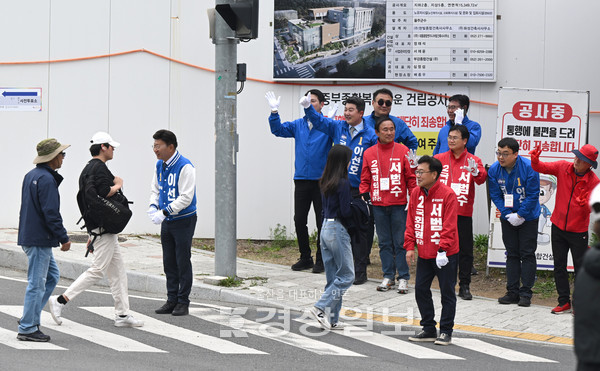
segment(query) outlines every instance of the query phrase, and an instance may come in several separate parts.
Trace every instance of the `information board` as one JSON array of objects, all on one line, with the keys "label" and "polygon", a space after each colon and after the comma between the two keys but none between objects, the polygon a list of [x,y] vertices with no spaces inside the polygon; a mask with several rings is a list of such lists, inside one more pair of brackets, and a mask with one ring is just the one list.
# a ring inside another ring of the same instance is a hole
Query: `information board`
[{"label": "information board", "polygon": [[297,0],[275,0],[275,21],[273,78],[278,79],[363,80],[435,81],[496,81],[496,0],[463,1],[417,0],[358,1],[308,1],[305,6],[296,9]]}]

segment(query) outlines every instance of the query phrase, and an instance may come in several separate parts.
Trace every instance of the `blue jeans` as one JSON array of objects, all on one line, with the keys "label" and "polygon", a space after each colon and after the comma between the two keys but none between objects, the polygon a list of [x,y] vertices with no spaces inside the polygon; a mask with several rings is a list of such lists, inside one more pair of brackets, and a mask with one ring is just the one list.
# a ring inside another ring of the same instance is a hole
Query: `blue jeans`
[{"label": "blue jeans", "polygon": [[41,312],[57,284],[60,277],[59,269],[54,259],[51,247],[22,247],[28,258],[28,284],[25,295],[24,304],[23,315],[20,321],[18,332],[24,334],[28,334],[37,331],[40,321]]},{"label": "blue jeans", "polygon": [[437,275],[440,289],[442,308],[440,319],[440,333],[445,333],[452,336],[456,309],[456,298],[455,289],[458,265],[459,253],[448,256],[449,262],[440,269],[436,264],[436,259],[423,259],[419,257],[417,260],[415,290],[415,296],[419,311],[422,319],[420,323],[426,333],[432,333],[436,331],[435,311],[432,298],[431,285],[434,277]]},{"label": "blue jeans", "polygon": [[323,220],[321,233],[321,243],[322,257],[325,270],[326,280],[325,291],[314,306],[324,311],[329,315],[330,323],[337,323],[338,321],[342,303],[342,297],[345,292],[353,283],[355,277],[352,250],[350,242],[350,237],[345,227],[337,219],[334,221]]},{"label": "blue jeans", "polygon": [[197,214],[192,215],[192,216],[171,221],[163,221],[161,228],[161,240],[163,255],[163,268],[166,276],[167,298],[169,302],[184,304],[189,304],[189,296],[193,282],[193,274],[191,260],[191,247],[197,219]]},{"label": "blue jeans", "polygon": [[507,258],[506,262],[507,290],[510,294],[528,298],[532,298],[532,288],[535,282],[537,263],[535,253],[537,246],[538,219],[527,221],[517,227],[512,226],[507,220],[501,218],[502,239],[506,249]]},{"label": "blue jeans", "polygon": [[373,210],[377,234],[379,241],[380,256],[384,278],[388,278],[394,282],[396,271],[398,272],[398,279],[404,279],[409,280],[410,277],[409,268],[406,261],[406,251],[403,247],[407,213],[405,209],[405,205],[395,205],[391,206],[373,206]]}]

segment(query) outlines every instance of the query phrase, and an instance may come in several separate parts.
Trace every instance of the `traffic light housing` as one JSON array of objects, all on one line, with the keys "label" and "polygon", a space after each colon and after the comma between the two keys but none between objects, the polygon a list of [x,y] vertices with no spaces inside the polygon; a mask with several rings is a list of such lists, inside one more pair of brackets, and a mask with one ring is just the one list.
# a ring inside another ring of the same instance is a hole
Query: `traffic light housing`
[{"label": "traffic light housing", "polygon": [[248,0],[231,4],[218,4],[215,8],[231,29],[235,31],[235,36],[240,39],[256,39],[258,36],[258,13],[259,11],[258,0]]}]

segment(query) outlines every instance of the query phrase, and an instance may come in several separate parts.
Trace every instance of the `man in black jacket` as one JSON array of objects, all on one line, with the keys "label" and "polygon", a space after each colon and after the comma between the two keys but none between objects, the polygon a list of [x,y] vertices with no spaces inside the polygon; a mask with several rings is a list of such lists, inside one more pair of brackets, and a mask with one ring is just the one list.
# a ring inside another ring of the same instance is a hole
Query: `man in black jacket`
[{"label": "man in black jacket", "polygon": [[[581,269],[576,278],[575,287],[573,295],[574,335],[575,352],[578,360],[577,370],[600,370],[600,324],[597,320],[600,312],[600,302],[598,298],[600,294],[600,242],[586,252]],[[600,184],[592,192],[589,198],[589,202],[592,212],[591,219],[593,223],[593,229],[596,236],[600,235]]]},{"label": "man in black jacket", "polygon": [[[114,325],[118,327],[143,327],[143,322],[136,319],[129,313],[129,306],[127,280],[127,276],[123,259],[118,241],[118,234],[109,233],[84,214],[84,219],[90,238],[88,244],[93,241],[94,249],[89,251],[93,253],[93,260],[90,268],[77,278],[62,295],[50,297],[49,306],[52,317],[59,326],[62,322],[61,313],[65,304],[93,285],[104,276],[108,279],[115,304],[115,320]],[[123,181],[120,177],[114,176],[106,166],[106,162],[113,158],[115,148],[119,147],[119,143],[114,141],[108,133],[98,132],[92,137],[90,151],[93,157],[84,168],[80,177],[80,188],[91,187],[95,188],[97,195],[109,199],[117,194],[123,186]],[[89,210],[92,214],[95,210]]]}]

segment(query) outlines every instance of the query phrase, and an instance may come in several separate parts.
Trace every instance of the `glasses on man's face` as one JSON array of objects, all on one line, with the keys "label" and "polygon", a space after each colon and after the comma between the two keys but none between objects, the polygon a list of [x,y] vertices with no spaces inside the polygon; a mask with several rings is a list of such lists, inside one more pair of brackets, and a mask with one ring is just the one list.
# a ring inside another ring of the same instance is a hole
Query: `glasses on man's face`
[{"label": "glasses on man's face", "polygon": [[446,107],[448,108],[446,109],[453,111],[461,107],[457,105],[450,105]]},{"label": "glasses on man's face", "polygon": [[154,144],[153,146],[152,144],[152,149],[155,150],[159,149],[162,145],[163,144]]},{"label": "glasses on man's face", "polygon": [[448,141],[451,142],[457,141],[462,139],[462,137],[454,136],[448,136]]},{"label": "glasses on man's face", "polygon": [[60,153],[64,159],[66,156],[66,151],[65,153],[64,151]]},{"label": "glasses on man's face", "polygon": [[433,171],[429,171],[417,170],[416,172],[415,170],[415,175],[418,176],[422,176],[422,175],[427,173],[431,173]]},{"label": "glasses on man's face", "polygon": [[379,106],[383,106],[385,105],[387,107],[391,107],[392,103],[392,101],[390,100],[379,99],[377,102]]},{"label": "glasses on man's face", "polygon": [[514,153],[504,152],[497,151],[495,152],[497,157],[507,158],[508,157]]}]

